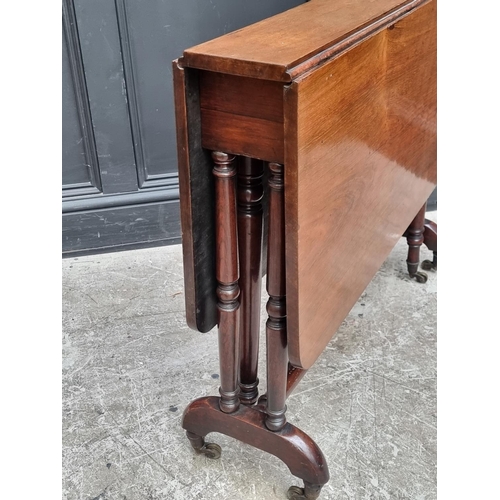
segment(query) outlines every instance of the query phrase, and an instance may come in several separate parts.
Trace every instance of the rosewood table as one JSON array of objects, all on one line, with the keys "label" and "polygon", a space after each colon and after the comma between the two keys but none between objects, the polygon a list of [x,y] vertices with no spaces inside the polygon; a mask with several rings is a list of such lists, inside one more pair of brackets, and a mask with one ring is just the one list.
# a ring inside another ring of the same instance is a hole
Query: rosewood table
[{"label": "rosewood table", "polygon": [[[294,9],[189,49],[173,64],[176,112],[187,321],[190,327],[204,333],[219,325],[220,396],[196,399],[185,410],[182,424],[194,450],[213,458],[220,457],[220,447],[203,439],[210,431],[226,434],[279,457],[305,485],[291,487],[287,497],[315,499],[329,478],[326,461],[316,442],[286,420],[286,398],[314,363],[402,234],[409,242],[408,273],[423,282],[426,275],[418,271],[420,246],[425,243],[436,255],[426,268],[437,266],[437,228],[425,219],[425,202],[436,184],[436,0],[313,0]],[[257,371],[259,344],[261,277],[267,273],[267,393],[259,396]]]}]

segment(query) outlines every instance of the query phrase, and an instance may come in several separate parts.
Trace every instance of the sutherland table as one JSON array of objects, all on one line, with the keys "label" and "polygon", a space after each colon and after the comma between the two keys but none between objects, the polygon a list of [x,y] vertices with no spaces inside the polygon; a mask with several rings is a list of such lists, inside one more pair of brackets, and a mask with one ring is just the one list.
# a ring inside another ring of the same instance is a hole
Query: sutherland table
[{"label": "sutherland table", "polygon": [[[185,411],[182,424],[194,449],[214,459],[221,455],[219,446],[203,441],[208,432],[220,432],[273,454],[285,462],[292,474],[304,480],[304,488],[290,487],[288,498],[316,499],[330,476],[324,456],[313,440],[286,420],[286,397],[314,363],[401,236],[406,235],[409,244],[408,269],[411,276],[425,282],[425,274],[418,271],[419,249],[423,242],[436,252],[436,225],[424,221],[425,203],[436,184],[436,2],[427,0],[313,0],[294,9],[190,49],[173,64],[174,72],[187,320],[191,327],[204,333],[218,324],[220,365],[220,397],[197,398]],[[267,272],[267,393],[259,397],[257,373],[261,277]]]}]

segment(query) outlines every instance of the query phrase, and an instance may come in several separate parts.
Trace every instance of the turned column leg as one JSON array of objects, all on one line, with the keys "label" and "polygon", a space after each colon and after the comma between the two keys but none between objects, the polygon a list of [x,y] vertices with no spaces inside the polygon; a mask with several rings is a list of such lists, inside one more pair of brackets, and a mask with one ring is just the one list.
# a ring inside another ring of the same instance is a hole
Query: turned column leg
[{"label": "turned column leg", "polygon": [[259,347],[260,319],[261,286],[262,278],[262,233],[263,211],[262,207],[263,191],[263,161],[240,156],[238,168],[238,190],[237,194],[238,208],[238,237],[240,272],[240,361],[239,372],[240,402],[246,404],[254,404],[258,397],[258,380],[257,375]]},{"label": "turned column leg", "polygon": [[239,304],[238,299],[240,292],[238,281],[239,275],[236,212],[236,168],[234,164],[235,157],[221,152],[213,152],[212,157],[215,164],[213,171],[215,178],[215,211],[216,221],[215,225],[216,241],[216,277],[218,284],[216,291],[217,295],[220,372],[220,409],[226,413],[231,413],[237,410],[239,406],[238,370],[239,348]]},{"label": "turned column leg", "polygon": [[415,217],[408,228],[405,233],[409,247],[407,262],[407,266],[410,277],[414,278],[419,282],[424,284],[427,280],[427,276],[425,273],[418,271],[418,268],[420,260],[420,248],[424,240],[423,234],[424,232],[424,227],[426,204],[424,204]]},{"label": "turned column leg", "polygon": [[[236,210],[236,168],[233,163],[236,157],[216,151],[212,155],[215,165],[213,171],[215,177],[216,275],[217,282],[220,371],[221,376],[220,397],[201,397],[191,402],[183,413],[182,424],[193,449],[209,458],[220,458],[222,449],[216,444],[205,442],[205,436],[214,432],[222,433],[274,455],[285,463],[292,474],[304,481],[304,487],[291,486],[287,498],[295,500],[313,500],[318,498],[322,487],[329,479],[328,467],[320,448],[310,437],[285,419],[287,389],[291,391],[305,371],[292,369],[288,374],[286,326],[284,197],[283,166],[276,163],[270,164],[267,288],[270,297],[267,306],[269,316],[266,327],[268,388],[266,405],[240,404],[238,383],[239,365],[239,330],[240,302],[237,218],[243,218],[243,208],[259,198],[258,178],[260,174],[248,174],[249,165],[244,163],[239,171],[238,216]],[[253,311],[261,301],[251,300],[257,293],[255,283],[247,293],[248,280],[259,273],[254,268],[260,269],[260,264],[256,264],[252,248],[258,246],[257,240],[247,240],[240,234],[240,243],[249,241],[249,253],[241,252],[243,275],[241,300]],[[249,361],[247,369],[241,371],[256,381],[255,357],[247,352],[241,357]],[[257,221],[250,216],[239,224],[240,233]],[[243,338],[254,340],[255,329],[241,329]],[[255,320],[254,312],[246,312]],[[245,403],[250,399],[242,398]]]},{"label": "turned column leg", "polygon": [[268,319],[266,325],[267,359],[267,371],[268,383],[266,413],[267,413],[266,424],[267,428],[273,431],[278,431],[285,425],[287,374],[288,357],[287,350],[286,323],[285,261],[285,255],[284,196],[283,165],[276,163],[270,163],[269,192],[269,216],[267,274],[267,290],[270,297],[267,304]]}]

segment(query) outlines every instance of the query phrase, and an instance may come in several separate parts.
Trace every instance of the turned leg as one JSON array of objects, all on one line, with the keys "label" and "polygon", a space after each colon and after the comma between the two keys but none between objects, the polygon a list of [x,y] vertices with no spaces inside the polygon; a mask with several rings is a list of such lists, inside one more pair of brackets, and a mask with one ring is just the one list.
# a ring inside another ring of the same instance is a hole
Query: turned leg
[{"label": "turned leg", "polygon": [[420,260],[420,248],[424,240],[423,234],[424,232],[424,227],[426,204],[424,204],[409,226],[405,233],[409,248],[407,262],[407,266],[410,277],[414,278],[419,282],[424,284],[427,280],[427,276],[425,273],[418,271],[418,268]]},{"label": "turned leg", "polygon": [[267,289],[269,296],[267,304],[268,319],[266,325],[267,359],[267,370],[268,384],[266,414],[267,412],[266,426],[273,431],[279,431],[286,423],[285,412],[287,369],[288,362],[286,330],[285,262],[285,254],[284,197],[283,165],[276,163],[270,163],[269,192],[269,217],[267,271]]},{"label": "turned leg", "polygon": [[[292,474],[304,481],[304,488],[293,486],[288,490],[288,499],[317,500],[322,487],[329,479],[328,467],[320,448],[310,437],[285,419],[287,389],[294,386],[303,373],[294,369],[290,375],[287,370],[288,364],[286,330],[284,222],[283,166],[275,163],[270,164],[269,197],[268,277],[267,286],[270,298],[267,305],[269,317],[266,328],[268,389],[266,405],[240,404],[240,391],[238,385],[238,374],[250,375],[253,384],[257,381],[253,355],[239,350],[239,338],[255,340],[255,329],[251,328],[239,330],[240,307],[239,298],[238,239],[236,219],[243,219],[243,207],[248,206],[253,199],[258,198],[258,173],[249,175],[245,162],[239,171],[238,216],[236,210],[236,169],[234,165],[234,156],[217,152],[212,154],[214,162],[216,205],[216,272],[219,321],[220,397],[202,397],[191,402],[183,412],[182,425],[194,450],[210,458],[218,458],[221,453],[220,446],[204,441],[206,435],[213,432],[222,433],[276,456],[286,464]],[[257,284],[249,288],[247,279],[258,275],[254,268],[256,257],[241,251],[242,265],[245,276],[242,282],[243,295],[241,299],[249,307],[246,314],[255,320],[255,312],[246,300],[257,296]],[[256,221],[249,217],[239,223],[240,242],[249,242],[241,232]],[[239,353],[246,363],[251,360],[246,370],[239,371]],[[249,253],[259,248],[258,239],[250,240]],[[241,398],[246,403],[257,397],[256,390],[249,398]],[[257,236],[263,226],[259,225]],[[258,307],[259,301],[253,307]]]},{"label": "turned leg", "polygon": [[260,321],[260,311],[262,272],[262,237],[263,211],[262,207],[263,191],[263,161],[240,156],[238,168],[238,237],[240,272],[239,286],[241,291],[240,296],[240,361],[239,372],[240,402],[246,404],[254,404],[258,397],[258,380],[257,376],[259,345]]},{"label": "turned leg", "polygon": [[236,210],[236,168],[234,164],[235,157],[221,152],[213,152],[212,157],[215,164],[213,171],[215,177],[216,219],[215,229],[216,235],[216,279],[218,283],[216,292],[217,296],[220,373],[220,409],[226,413],[231,413],[237,410],[239,406],[238,370],[239,348],[238,342],[239,336],[239,304],[238,299],[240,291],[238,283],[239,274],[238,261]]}]

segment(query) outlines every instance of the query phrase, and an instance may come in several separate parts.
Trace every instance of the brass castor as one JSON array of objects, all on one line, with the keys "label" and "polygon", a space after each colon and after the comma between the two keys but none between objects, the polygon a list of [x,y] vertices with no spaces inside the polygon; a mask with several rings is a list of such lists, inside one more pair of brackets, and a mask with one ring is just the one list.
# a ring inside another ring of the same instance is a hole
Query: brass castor
[{"label": "brass castor", "polygon": [[412,278],[415,278],[417,282],[422,283],[426,283],[428,279],[428,275],[426,273],[419,271],[416,272],[409,276]]},{"label": "brass castor", "polygon": [[215,460],[215,459],[219,459],[221,456],[222,450],[220,446],[218,444],[214,443],[207,443],[199,450],[197,450],[198,452],[204,454],[207,458]]},{"label": "brass castor", "polygon": [[322,485],[311,484],[304,481],[304,489],[297,486],[292,486],[288,489],[287,494],[288,500],[315,500],[319,497]]},{"label": "brass castor", "polygon": [[431,270],[436,271],[437,269],[437,251],[433,251],[433,259],[432,261],[428,260],[424,260],[421,264],[422,269],[427,270]]},{"label": "brass castor", "polygon": [[437,268],[437,267],[432,261],[428,260],[424,260],[421,264],[421,268],[428,271],[429,270],[436,270]]},{"label": "brass castor", "polygon": [[294,500],[305,499],[304,493],[304,489],[297,486],[292,486],[288,489],[287,494],[287,498],[290,500]]},{"label": "brass castor", "polygon": [[207,458],[214,459],[219,459],[222,451],[220,445],[213,443],[205,443],[204,438],[196,434],[187,431],[186,434],[190,442],[193,449],[199,454],[204,454]]}]

